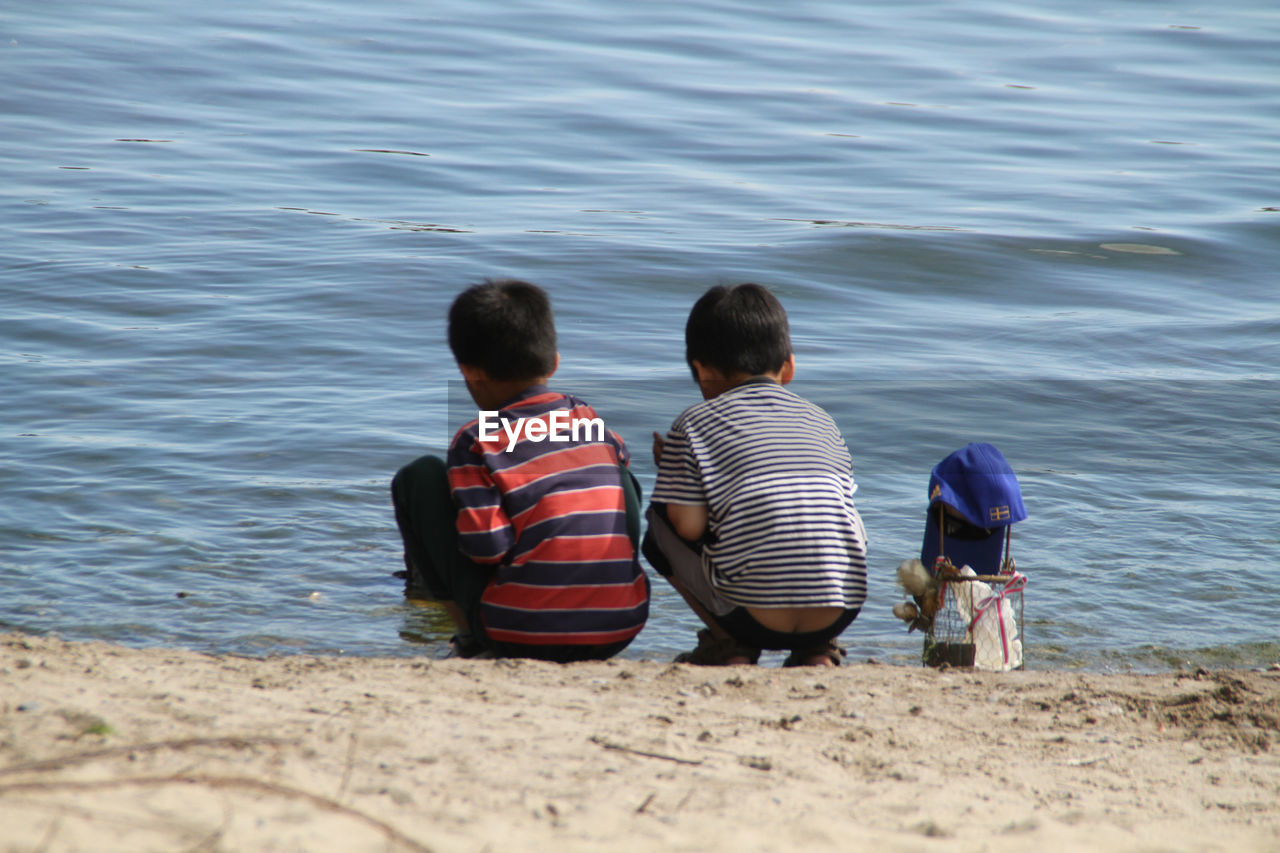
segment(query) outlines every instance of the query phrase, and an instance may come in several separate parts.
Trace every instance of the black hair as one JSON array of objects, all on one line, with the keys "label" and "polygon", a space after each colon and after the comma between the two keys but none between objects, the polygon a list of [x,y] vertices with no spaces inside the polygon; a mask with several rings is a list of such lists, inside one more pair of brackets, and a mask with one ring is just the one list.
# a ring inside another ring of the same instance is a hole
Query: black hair
[{"label": "black hair", "polygon": [[523,280],[488,280],[469,287],[455,298],[448,315],[448,343],[458,364],[483,369],[491,379],[502,381],[538,379],[549,375],[555,370],[557,346],[554,319],[549,298],[542,289]]},{"label": "black hair", "polygon": [[694,305],[687,320],[685,332],[686,359],[691,369],[695,360],[728,375],[742,373],[753,375],[776,372],[783,367],[792,353],[787,315],[777,298],[763,286],[750,282],[728,287],[721,284],[708,290]]}]

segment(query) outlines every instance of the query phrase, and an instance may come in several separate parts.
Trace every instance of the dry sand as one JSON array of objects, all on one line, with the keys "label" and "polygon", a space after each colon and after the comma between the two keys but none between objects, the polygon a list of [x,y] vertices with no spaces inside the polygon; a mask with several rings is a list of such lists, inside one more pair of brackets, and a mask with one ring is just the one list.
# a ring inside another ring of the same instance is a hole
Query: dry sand
[{"label": "dry sand", "polygon": [[1280,672],[1207,672],[1142,676],[1033,671],[995,674],[858,664],[833,669],[707,668],[630,660],[564,666],[532,662],[286,657],[264,660],[0,634],[0,849],[7,851],[621,851],[1280,850]]}]

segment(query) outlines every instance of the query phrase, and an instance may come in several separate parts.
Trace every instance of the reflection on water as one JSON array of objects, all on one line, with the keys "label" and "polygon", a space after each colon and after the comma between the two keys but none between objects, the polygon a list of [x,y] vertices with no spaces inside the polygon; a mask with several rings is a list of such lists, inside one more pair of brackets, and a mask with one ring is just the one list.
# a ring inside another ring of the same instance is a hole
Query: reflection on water
[{"label": "reflection on water", "polygon": [[403,608],[400,608],[403,618],[399,636],[407,642],[419,645],[427,645],[438,650],[443,644],[447,644],[454,632],[454,625],[442,606],[435,602],[413,599],[407,599]]}]

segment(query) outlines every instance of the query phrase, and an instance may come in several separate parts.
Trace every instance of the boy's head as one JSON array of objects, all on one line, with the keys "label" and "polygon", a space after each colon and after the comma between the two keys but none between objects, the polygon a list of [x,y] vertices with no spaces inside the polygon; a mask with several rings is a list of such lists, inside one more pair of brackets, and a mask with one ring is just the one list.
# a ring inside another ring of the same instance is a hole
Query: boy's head
[{"label": "boy's head", "polygon": [[524,281],[509,279],[485,281],[467,288],[454,301],[448,314],[448,342],[459,367],[481,369],[489,379],[500,382],[532,381],[551,376],[557,365],[557,345],[553,314],[549,298],[541,288]]},{"label": "boy's head", "polygon": [[738,375],[752,376],[777,373],[787,365],[792,353],[786,312],[773,294],[758,284],[744,283],[730,287],[719,285],[708,290],[693,306],[686,324],[686,359],[695,377],[699,378],[693,362],[713,368],[726,377]]}]

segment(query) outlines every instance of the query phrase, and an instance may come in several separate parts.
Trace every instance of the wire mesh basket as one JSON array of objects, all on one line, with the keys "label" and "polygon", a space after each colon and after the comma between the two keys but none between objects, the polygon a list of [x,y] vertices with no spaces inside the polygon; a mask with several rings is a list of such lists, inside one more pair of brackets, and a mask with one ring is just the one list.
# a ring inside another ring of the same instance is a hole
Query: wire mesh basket
[{"label": "wire mesh basket", "polygon": [[1023,668],[1023,593],[1027,579],[1015,570],[999,575],[977,576],[967,569],[964,575],[947,564],[939,576],[939,606],[926,633],[923,662],[930,666],[946,665],[992,671],[1005,671]]}]

